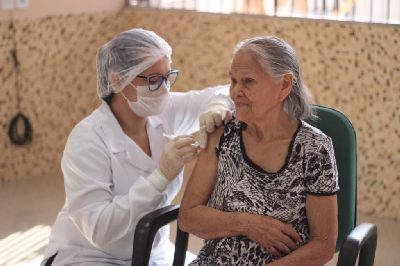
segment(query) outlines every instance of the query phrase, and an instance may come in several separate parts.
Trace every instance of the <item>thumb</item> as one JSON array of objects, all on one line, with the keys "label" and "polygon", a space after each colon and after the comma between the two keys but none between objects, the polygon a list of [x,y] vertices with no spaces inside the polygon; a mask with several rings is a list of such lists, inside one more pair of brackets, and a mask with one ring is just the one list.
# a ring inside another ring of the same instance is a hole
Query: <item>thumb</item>
[{"label": "thumb", "polygon": [[206,130],[206,126],[202,126],[200,129],[199,134],[199,140],[200,148],[204,149],[207,145],[207,137],[208,135]]},{"label": "thumb", "polygon": [[232,112],[230,111],[228,111],[225,113],[224,124],[226,124],[230,121],[232,120]]}]

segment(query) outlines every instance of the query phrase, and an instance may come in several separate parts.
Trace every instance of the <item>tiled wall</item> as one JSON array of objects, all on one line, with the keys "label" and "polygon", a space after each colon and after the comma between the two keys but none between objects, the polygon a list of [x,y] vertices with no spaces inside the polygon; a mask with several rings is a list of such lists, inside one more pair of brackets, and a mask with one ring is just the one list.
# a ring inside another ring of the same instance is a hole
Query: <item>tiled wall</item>
[{"label": "tiled wall", "polygon": [[21,65],[20,83],[21,109],[31,120],[34,132],[33,143],[27,146],[17,147],[10,144],[7,135],[8,122],[17,111],[15,80],[12,74],[12,59],[10,54],[13,44],[8,22],[0,22],[0,183],[5,184],[14,179],[30,176],[59,175],[59,161],[66,138],[73,125],[96,106],[95,54],[98,47],[118,32],[134,27],[142,27],[156,31],[168,41],[174,49],[173,64],[182,71],[175,88],[180,91],[228,82],[227,72],[229,67],[232,49],[239,40],[257,35],[276,35],[285,39],[294,47],[300,58],[305,79],[317,103],[336,108],[348,115],[355,127],[358,139],[358,206],[362,211],[399,220],[400,212],[400,28],[396,26],[375,25],[291,19],[268,18],[259,16],[220,15],[173,11],[158,11],[146,9],[127,9],[118,14],[109,16],[99,15],[62,16],[30,21],[16,21],[17,50]]}]

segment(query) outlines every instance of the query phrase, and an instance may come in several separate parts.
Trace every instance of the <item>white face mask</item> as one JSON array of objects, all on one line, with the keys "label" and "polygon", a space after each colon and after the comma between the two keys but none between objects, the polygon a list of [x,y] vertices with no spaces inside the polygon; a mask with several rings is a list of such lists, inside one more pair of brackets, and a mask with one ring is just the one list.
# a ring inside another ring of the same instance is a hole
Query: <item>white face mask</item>
[{"label": "white face mask", "polygon": [[124,97],[132,111],[136,114],[141,117],[146,117],[160,114],[164,110],[167,105],[169,101],[169,86],[168,88],[165,83],[156,91],[150,91],[148,86],[135,86],[137,91],[137,102],[131,101],[121,92],[121,95]]}]

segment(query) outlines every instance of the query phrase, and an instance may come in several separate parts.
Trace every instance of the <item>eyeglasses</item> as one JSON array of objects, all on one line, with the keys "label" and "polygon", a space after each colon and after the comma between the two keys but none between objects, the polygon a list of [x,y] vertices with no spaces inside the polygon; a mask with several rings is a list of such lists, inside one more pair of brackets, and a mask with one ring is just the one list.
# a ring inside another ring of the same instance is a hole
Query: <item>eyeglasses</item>
[{"label": "eyeglasses", "polygon": [[168,87],[172,87],[172,86],[176,81],[179,74],[179,70],[170,70],[166,75],[156,74],[148,76],[144,76],[140,75],[136,76],[139,78],[146,79],[148,83],[148,87],[150,91],[155,91],[159,89],[165,81],[166,86]]}]

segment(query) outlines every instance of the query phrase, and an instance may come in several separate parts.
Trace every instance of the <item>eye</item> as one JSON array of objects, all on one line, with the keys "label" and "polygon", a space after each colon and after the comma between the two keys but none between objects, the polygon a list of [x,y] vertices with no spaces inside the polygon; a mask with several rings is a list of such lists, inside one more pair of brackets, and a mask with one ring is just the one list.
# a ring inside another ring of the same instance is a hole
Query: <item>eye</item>
[{"label": "eye", "polygon": [[253,80],[255,79],[249,78],[244,78],[243,81],[244,84],[250,84],[255,81]]},{"label": "eye", "polygon": [[231,84],[236,84],[237,81],[235,81],[237,80],[231,77]]},{"label": "eye", "polygon": [[152,86],[154,84],[159,84],[162,78],[162,76],[153,76],[149,78],[149,82]]}]

